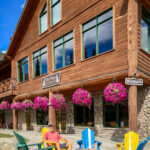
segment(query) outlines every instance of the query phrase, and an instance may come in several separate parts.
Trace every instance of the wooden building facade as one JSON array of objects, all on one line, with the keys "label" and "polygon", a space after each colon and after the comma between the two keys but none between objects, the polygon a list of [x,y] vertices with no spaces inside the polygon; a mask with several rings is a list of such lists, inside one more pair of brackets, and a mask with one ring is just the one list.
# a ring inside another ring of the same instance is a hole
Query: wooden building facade
[{"label": "wooden building facade", "polygon": [[[11,78],[17,78],[16,95],[12,101],[21,101],[25,99],[29,99],[33,100],[36,96],[45,96],[49,97],[55,93],[60,93],[64,94],[67,100],[67,112],[62,112],[62,118],[63,130],[69,133],[79,132],[87,126],[92,128],[96,131],[98,135],[105,136],[120,136],[129,129],[140,133],[145,136],[149,134],[150,123],[143,122],[142,117],[143,115],[146,121],[150,116],[150,107],[147,106],[149,93],[150,77],[150,69],[149,65],[150,55],[150,0],[79,0],[28,0],[21,16],[13,37],[8,48],[7,55],[12,57],[11,66]],[[144,79],[144,84],[142,88],[135,86],[127,86],[129,92],[127,101],[123,104],[112,105],[106,104],[103,95],[104,87],[115,79],[119,82],[124,83],[126,77],[140,78]],[[25,112],[19,113],[13,109],[13,129],[28,129],[39,130],[41,126],[47,124],[47,118],[49,114],[49,122],[56,124],[57,112],[50,106],[47,114],[33,111],[27,114]],[[93,104],[91,110],[74,106],[72,102],[71,96],[77,88],[83,88],[92,93]],[[61,73],[61,80],[59,85],[46,88],[42,88],[42,78],[57,73]],[[144,113],[147,108],[147,114]]]}]

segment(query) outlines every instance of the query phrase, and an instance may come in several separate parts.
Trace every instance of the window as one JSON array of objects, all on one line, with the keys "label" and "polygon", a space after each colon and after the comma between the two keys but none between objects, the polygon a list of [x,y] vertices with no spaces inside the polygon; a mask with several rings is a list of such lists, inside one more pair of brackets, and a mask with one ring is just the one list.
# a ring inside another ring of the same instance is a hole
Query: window
[{"label": "window", "polygon": [[18,63],[17,69],[18,67],[18,80],[19,84],[21,82],[23,82],[29,79],[28,70],[28,57],[27,57],[23,59],[22,59],[19,61],[18,61],[17,65]]},{"label": "window", "polygon": [[51,9],[52,21],[52,25],[54,25],[60,21],[61,19],[61,5],[60,0],[51,0]]},{"label": "window", "polygon": [[128,126],[128,102],[126,101],[118,104],[108,103],[107,101],[107,104],[103,98],[103,123],[104,127],[122,128],[127,128]]},{"label": "window", "polygon": [[43,111],[40,111],[36,110],[36,115],[37,125],[48,125],[48,112],[46,111],[47,112]]},{"label": "window", "polygon": [[74,58],[73,53],[73,32],[71,32],[67,34],[58,39],[59,40],[54,41],[54,70],[56,70],[72,64],[73,64],[73,56]]},{"label": "window", "polygon": [[94,101],[92,98],[92,102],[91,109],[88,109],[90,108],[84,106],[74,105],[74,122],[75,126],[87,126],[94,127]]},{"label": "window", "polygon": [[39,18],[40,22],[40,34],[46,31],[47,29],[47,5],[46,3],[41,13]]},{"label": "window", "polygon": [[149,53],[150,53],[150,12],[149,12],[144,8],[142,9],[142,13],[141,28],[141,46],[143,50]]},{"label": "window", "polygon": [[47,47],[45,47],[33,53],[33,73],[34,77],[43,75],[47,73]]},{"label": "window", "polygon": [[83,24],[82,29],[82,39],[83,43],[82,44],[83,48],[82,52],[83,59],[89,58],[98,54],[100,54],[109,50],[113,49],[113,11],[114,10],[110,9],[108,10],[102,14],[87,22],[88,23]]}]

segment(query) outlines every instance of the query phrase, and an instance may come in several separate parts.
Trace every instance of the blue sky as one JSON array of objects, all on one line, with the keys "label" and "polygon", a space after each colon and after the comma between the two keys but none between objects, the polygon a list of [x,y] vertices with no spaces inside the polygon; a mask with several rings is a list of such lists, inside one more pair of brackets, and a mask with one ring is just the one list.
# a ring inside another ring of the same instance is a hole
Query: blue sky
[{"label": "blue sky", "polygon": [[10,37],[12,37],[14,32],[19,19],[24,6],[26,0],[0,0],[0,49],[5,52],[7,49],[9,45],[10,41]]}]

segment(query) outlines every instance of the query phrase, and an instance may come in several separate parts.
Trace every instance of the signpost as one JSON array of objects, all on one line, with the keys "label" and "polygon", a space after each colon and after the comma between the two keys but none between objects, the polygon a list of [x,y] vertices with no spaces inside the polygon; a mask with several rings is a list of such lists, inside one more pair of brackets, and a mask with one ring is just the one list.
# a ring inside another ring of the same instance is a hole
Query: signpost
[{"label": "signpost", "polygon": [[41,79],[42,81],[42,88],[46,88],[51,87],[57,85],[61,84],[60,83],[61,76],[61,72],[59,72],[54,74],[41,78],[43,79]]},{"label": "signpost", "polygon": [[130,85],[143,86],[143,79],[137,78],[125,78],[125,83],[126,85]]}]

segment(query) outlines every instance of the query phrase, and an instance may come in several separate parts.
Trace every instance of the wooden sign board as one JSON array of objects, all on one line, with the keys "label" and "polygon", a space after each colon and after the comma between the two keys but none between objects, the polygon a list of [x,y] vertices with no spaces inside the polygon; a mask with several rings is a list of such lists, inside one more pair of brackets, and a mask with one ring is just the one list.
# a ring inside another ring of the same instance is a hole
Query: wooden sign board
[{"label": "wooden sign board", "polygon": [[143,79],[135,78],[125,78],[125,83],[126,85],[130,85],[143,86]]},{"label": "wooden sign board", "polygon": [[54,74],[41,78],[43,79],[41,79],[42,81],[42,88],[46,88],[58,85],[60,84],[61,74],[61,72],[59,72]]}]

